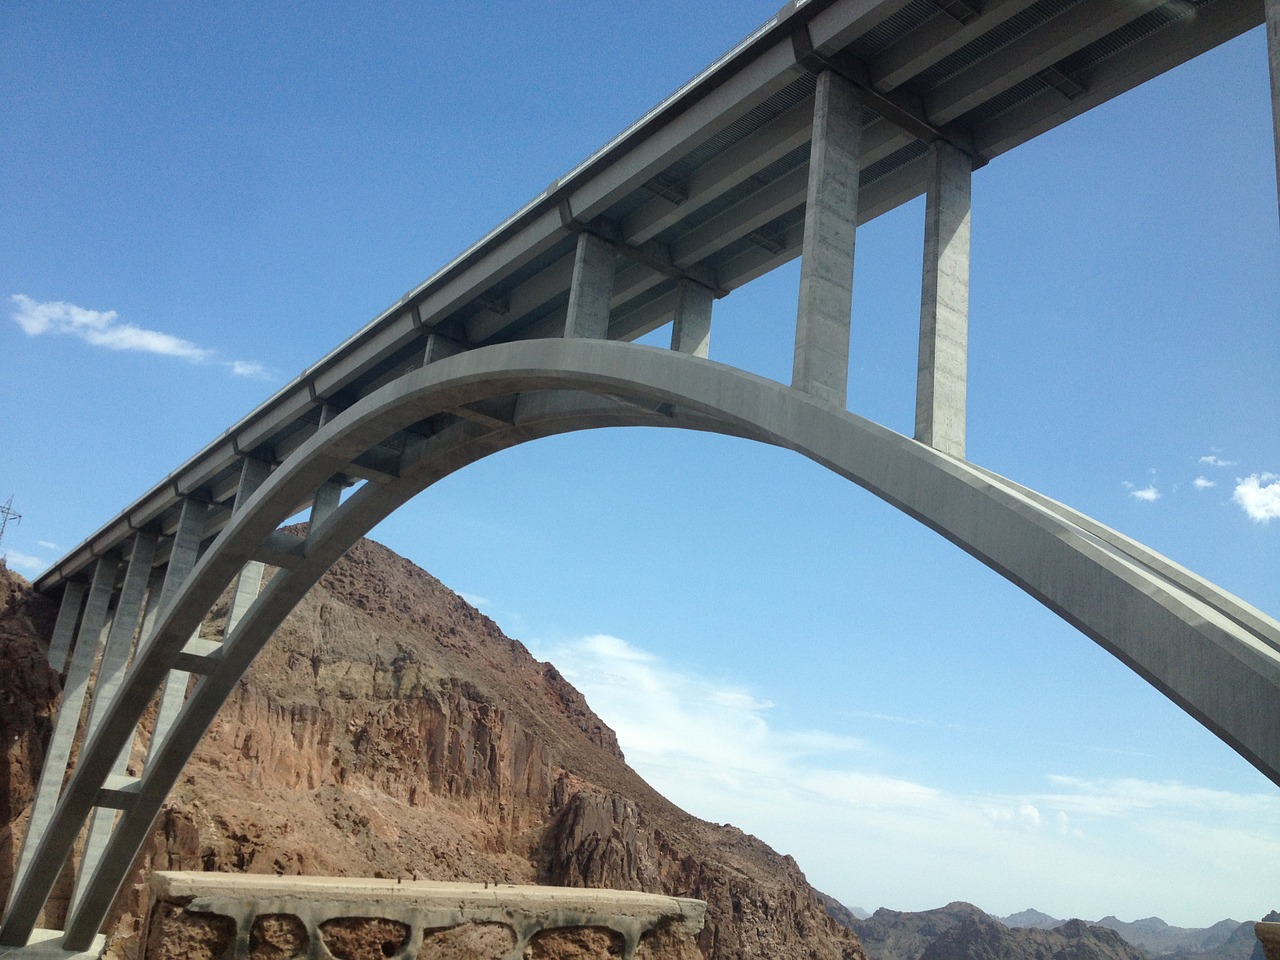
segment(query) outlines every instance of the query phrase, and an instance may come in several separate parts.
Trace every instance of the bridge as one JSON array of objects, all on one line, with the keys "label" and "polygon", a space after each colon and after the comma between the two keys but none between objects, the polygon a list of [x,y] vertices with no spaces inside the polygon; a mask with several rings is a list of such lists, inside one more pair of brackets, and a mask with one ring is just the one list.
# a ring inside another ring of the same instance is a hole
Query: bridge
[{"label": "bridge", "polygon": [[[237,680],[292,607],[354,541],[430,484],[499,450],[555,434],[624,424],[732,434],[797,451],[879,496],[1001,574],[1109,650],[1280,785],[1280,623],[1141,544],[964,457],[971,174],[994,157],[1267,20],[1274,106],[1280,102],[1280,0],[1158,0],[795,0],[728,53],[202,450],[51,568],[35,586],[61,603],[48,656],[67,682],[0,934],[0,946],[31,944],[40,913],[80,836],[84,844],[62,946],[79,951],[91,944],[182,767]],[[845,409],[856,227],[923,193],[926,199],[915,432],[908,438]],[[801,258],[792,382],[782,385],[710,359],[714,301],[797,256]],[[233,597],[221,637],[201,635],[200,622],[229,585]],[[84,746],[68,778],[72,740],[87,704]],[[669,326],[670,350],[633,342]],[[281,525],[306,510],[306,534],[287,533]],[[146,754],[140,770],[126,765],[136,739]],[[139,722],[154,704],[156,721],[148,733]]]}]

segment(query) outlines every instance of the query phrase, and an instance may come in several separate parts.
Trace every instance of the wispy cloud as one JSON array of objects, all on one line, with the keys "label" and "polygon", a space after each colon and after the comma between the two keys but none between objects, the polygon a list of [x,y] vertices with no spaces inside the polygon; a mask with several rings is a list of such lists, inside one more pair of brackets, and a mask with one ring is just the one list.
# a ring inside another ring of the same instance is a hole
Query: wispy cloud
[{"label": "wispy cloud", "polygon": [[1198,489],[1209,489],[1217,486],[1217,483],[1203,476],[1197,476],[1193,482],[1193,485]]},{"label": "wispy cloud", "polygon": [[1267,523],[1274,519],[1280,518],[1280,475],[1265,472],[1253,474],[1237,481],[1232,498],[1254,522]]},{"label": "wispy cloud", "polygon": [[1226,460],[1221,458],[1214,454],[1200,456],[1199,463],[1216,467],[1228,467],[1236,465],[1237,461]]},{"label": "wispy cloud", "polygon": [[236,376],[262,378],[267,375],[264,367],[256,361],[233,360],[225,361],[216,359],[216,351],[161,331],[147,329],[119,321],[118,312],[92,310],[62,301],[41,302],[23,294],[14,294],[9,298],[14,305],[11,316],[27,335],[32,337],[50,334],[70,335],[94,346],[112,350],[138,352],[183,359],[193,363],[222,365]]},{"label": "wispy cloud", "polygon": [[1140,501],[1147,502],[1153,502],[1161,498],[1161,493],[1153,484],[1149,484],[1145,487],[1139,488],[1133,482],[1125,481],[1124,486],[1129,492],[1130,496]]},{"label": "wispy cloud", "polygon": [[745,828],[797,859],[813,883],[854,905],[919,910],[960,898],[1000,913],[1021,909],[1029,896],[1040,908],[1098,917],[1110,912],[1137,917],[1160,911],[1174,922],[1204,923],[1251,908],[1258,890],[1280,885],[1280,796],[1236,794],[1181,784],[1057,775],[1037,779],[1023,792],[966,792],[878,772],[884,753],[850,732],[788,729],[767,691],[749,689],[731,679],[701,677],[618,638],[600,634],[537,652],[551,659],[615,730],[630,762],[653,786],[696,815]]},{"label": "wispy cloud", "polygon": [[55,543],[44,540],[37,541],[37,545],[48,550],[56,551],[60,548]]},{"label": "wispy cloud", "polygon": [[14,550],[5,550],[0,552],[0,556],[4,556],[8,565],[14,569],[25,570],[33,572],[41,572],[49,566],[48,562],[40,558]]}]

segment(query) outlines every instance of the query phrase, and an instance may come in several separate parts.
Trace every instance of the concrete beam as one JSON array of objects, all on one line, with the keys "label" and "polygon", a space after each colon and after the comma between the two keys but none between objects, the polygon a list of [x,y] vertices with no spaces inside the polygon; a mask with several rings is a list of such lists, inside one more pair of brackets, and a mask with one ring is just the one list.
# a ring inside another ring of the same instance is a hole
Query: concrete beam
[{"label": "concrete beam", "polygon": [[883,92],[894,89],[1033,4],[1034,0],[989,0],[975,20],[963,25],[944,14],[939,14],[886,49],[868,64],[868,73],[875,88]]},{"label": "concrete beam", "polygon": [[854,253],[858,205],[860,140],[862,103],[858,89],[831,70],[818,76],[808,183],[792,386],[842,408],[846,403]]},{"label": "concrete beam", "polygon": [[684,199],[678,203],[662,197],[655,197],[625,218],[620,225],[622,235],[634,244],[647,241],[748,179],[808,141],[811,134],[813,107],[812,97],[802,101],[693,172],[686,183]]},{"label": "concrete beam", "polygon": [[583,232],[578,235],[564,336],[606,339],[616,264],[616,253],[612,245],[590,233]]},{"label": "concrete beam", "polygon": [[925,110],[930,122],[939,125],[949,123],[985,101],[1120,28],[1162,4],[1163,0],[1084,0],[1074,7],[1027,33],[1001,50],[934,88],[925,98]]},{"label": "concrete beam", "polygon": [[708,357],[713,301],[712,292],[706,287],[683,281],[677,285],[676,302],[673,323],[671,349],[703,358]]},{"label": "concrete beam", "polygon": [[942,140],[930,145],[925,231],[915,427],[915,439],[960,459],[965,457],[971,190],[972,161],[968,156]]}]

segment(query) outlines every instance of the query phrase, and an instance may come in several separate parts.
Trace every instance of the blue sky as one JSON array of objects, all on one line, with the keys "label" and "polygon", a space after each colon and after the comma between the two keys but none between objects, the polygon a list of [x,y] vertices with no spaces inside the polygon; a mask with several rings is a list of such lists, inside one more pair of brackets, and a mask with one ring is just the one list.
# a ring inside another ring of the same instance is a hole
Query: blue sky
[{"label": "blue sky", "polygon": [[[498,455],[428,490],[374,533],[460,591],[582,688],[642,774],[697,816],[735,823],[796,857],[814,883],[852,906],[924,909],[962,898],[1002,915],[1031,905],[1059,916],[1159,916],[1183,926],[1257,917],[1280,904],[1280,792],[1245,762],[1105,653],[986,568],[865,493],[795,455],[730,439],[654,431],[610,431],[555,438]],[[2,542],[13,568],[35,575],[254,406],[537,193],[773,13],[775,2],[595,4],[541,1],[478,12],[464,5],[369,4],[354,18],[340,5],[5,4],[0,11],[0,278],[6,316],[0,321],[0,492],[24,517]],[[1280,430],[1274,376],[1280,365],[1280,246],[1263,33],[1258,29],[994,161],[974,176],[968,456],[1131,534],[1273,615],[1280,611]],[[916,200],[858,232],[849,408],[905,433],[911,430],[923,206]],[[716,304],[711,358],[789,379],[798,269],[794,262]]]}]

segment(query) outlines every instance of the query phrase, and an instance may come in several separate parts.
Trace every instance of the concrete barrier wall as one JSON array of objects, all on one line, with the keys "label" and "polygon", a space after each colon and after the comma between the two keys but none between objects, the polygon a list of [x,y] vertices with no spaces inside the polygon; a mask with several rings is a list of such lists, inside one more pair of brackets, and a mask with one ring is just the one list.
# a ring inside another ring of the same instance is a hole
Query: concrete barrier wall
[{"label": "concrete barrier wall", "polygon": [[659,960],[702,960],[695,940],[703,927],[706,905],[700,901],[633,892],[531,886],[333,878],[261,877],[229,874],[158,872],[152,878],[152,905],[147,919],[144,960],[518,960]]}]

